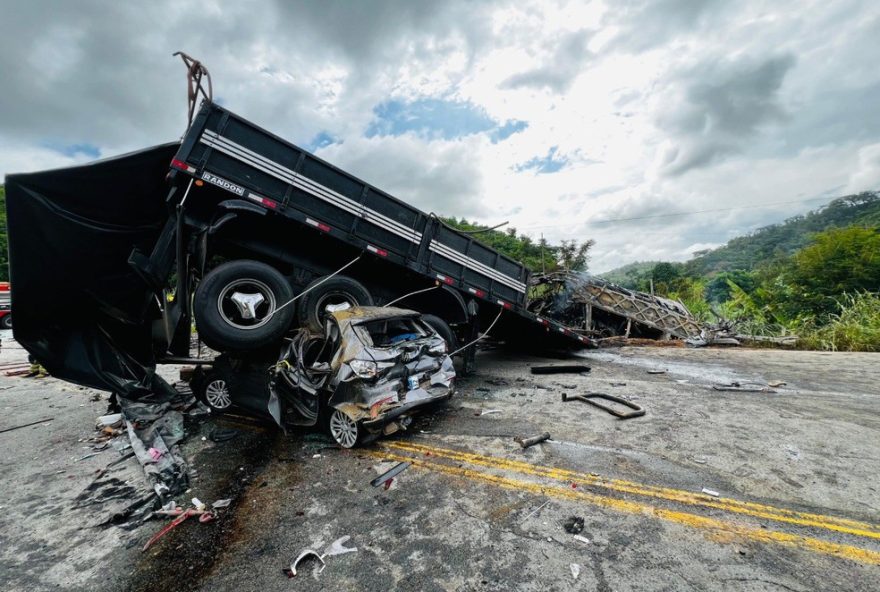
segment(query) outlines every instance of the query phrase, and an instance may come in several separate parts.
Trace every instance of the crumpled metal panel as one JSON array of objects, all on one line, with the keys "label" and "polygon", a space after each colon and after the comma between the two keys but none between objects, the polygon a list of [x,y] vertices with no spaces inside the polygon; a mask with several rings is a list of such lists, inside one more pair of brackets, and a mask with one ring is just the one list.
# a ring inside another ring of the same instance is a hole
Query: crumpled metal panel
[{"label": "crumpled metal panel", "polygon": [[[386,347],[374,347],[370,336],[362,325],[372,321],[419,317],[419,313],[410,310],[391,308],[361,307],[332,312],[325,326],[324,338],[338,344],[329,363],[329,379],[323,388],[327,393],[329,406],[344,410],[357,419],[375,420],[387,412],[405,405],[441,399],[451,394],[454,388],[455,371],[452,360],[444,351],[444,340],[436,334]],[[286,384],[289,388],[283,390],[287,395],[301,399],[315,390],[300,388],[311,383],[302,368],[288,359],[291,353],[289,348],[273,371],[282,376],[273,380],[273,385]],[[356,360],[394,365],[375,378],[364,378],[357,375],[350,364]],[[275,392],[269,402],[273,417],[281,413],[281,404]],[[408,377],[416,377],[418,384],[408,385]],[[295,408],[301,401],[288,401]],[[296,390],[301,392],[297,395],[291,393]]]}]

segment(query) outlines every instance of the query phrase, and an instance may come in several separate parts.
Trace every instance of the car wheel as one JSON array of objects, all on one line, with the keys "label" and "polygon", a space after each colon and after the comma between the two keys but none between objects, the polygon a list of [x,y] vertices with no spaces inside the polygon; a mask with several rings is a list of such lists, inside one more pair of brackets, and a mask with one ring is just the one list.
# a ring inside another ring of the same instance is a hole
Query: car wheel
[{"label": "car wheel", "polygon": [[292,290],[286,279],[274,268],[261,262],[246,260],[237,260],[220,265],[205,276],[196,290],[194,304],[196,327],[203,342],[211,348],[220,351],[245,351],[260,348],[280,339],[289,328],[294,314],[293,305],[280,308],[292,299]]},{"label": "car wheel", "polygon": [[357,444],[361,436],[361,428],[359,423],[347,413],[336,408],[331,414],[329,418],[329,428],[330,434],[339,445],[343,448],[352,448]]},{"label": "car wheel", "polygon": [[304,294],[299,302],[298,311],[299,325],[306,327],[315,332],[323,331],[323,323],[327,306],[347,303],[353,306],[373,306],[373,299],[369,292],[362,284],[351,278],[344,276],[336,276],[320,283],[325,278],[318,278],[307,286]]},{"label": "car wheel", "polygon": [[228,384],[224,379],[217,377],[208,377],[201,388],[201,396],[199,397],[212,411],[221,412],[225,411],[231,407],[232,403],[231,395]]},{"label": "car wheel", "polygon": [[4,329],[12,329],[12,319],[11,314],[7,314],[1,319],[0,320],[0,326]]},{"label": "car wheel", "polygon": [[458,342],[456,337],[449,324],[441,318],[434,315],[426,314],[421,317],[422,321],[431,327],[441,337],[446,341],[448,350],[450,353],[454,351],[458,348]]}]

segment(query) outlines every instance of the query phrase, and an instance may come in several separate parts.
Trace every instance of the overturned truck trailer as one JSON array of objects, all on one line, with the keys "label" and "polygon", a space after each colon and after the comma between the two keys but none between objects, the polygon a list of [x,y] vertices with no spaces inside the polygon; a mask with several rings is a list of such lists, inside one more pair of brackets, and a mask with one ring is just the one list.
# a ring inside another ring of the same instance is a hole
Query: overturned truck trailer
[{"label": "overturned truck trailer", "polygon": [[[155,364],[189,359],[193,322],[206,345],[235,357],[275,359],[285,336],[299,326],[319,330],[327,305],[395,305],[423,313],[424,319],[456,350],[491,326],[492,335],[512,343],[544,343],[549,347],[582,347],[591,343],[581,332],[528,309],[529,271],[517,262],[319,158],[206,99],[180,142],[71,168],[6,177],[12,295],[16,308],[15,336],[54,376],[132,397],[168,386],[155,378]],[[467,369],[474,364],[473,345],[462,352]]]}]

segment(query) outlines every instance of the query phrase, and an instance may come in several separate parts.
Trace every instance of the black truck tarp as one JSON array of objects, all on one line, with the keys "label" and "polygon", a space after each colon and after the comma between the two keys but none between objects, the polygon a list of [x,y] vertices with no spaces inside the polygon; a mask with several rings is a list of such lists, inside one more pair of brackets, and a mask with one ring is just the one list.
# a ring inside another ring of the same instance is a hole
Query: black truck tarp
[{"label": "black truck tarp", "polygon": [[179,143],[169,143],[86,165],[28,174],[7,175],[6,190],[12,295],[16,316],[13,331],[16,340],[39,360],[53,376],[79,384],[135,398],[153,392],[168,391],[169,385],[155,376],[150,319],[144,318],[154,294],[127,262],[134,248],[150,251],[168,218],[165,177]]}]

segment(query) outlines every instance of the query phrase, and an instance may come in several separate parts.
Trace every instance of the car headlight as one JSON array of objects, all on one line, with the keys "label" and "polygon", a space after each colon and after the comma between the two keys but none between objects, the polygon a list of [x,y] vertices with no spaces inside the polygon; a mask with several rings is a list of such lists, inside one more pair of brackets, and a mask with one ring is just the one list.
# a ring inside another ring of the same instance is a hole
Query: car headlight
[{"label": "car headlight", "polygon": [[366,379],[376,377],[383,371],[394,366],[394,363],[390,362],[379,362],[363,360],[353,360],[348,363],[350,367],[357,377]]}]

